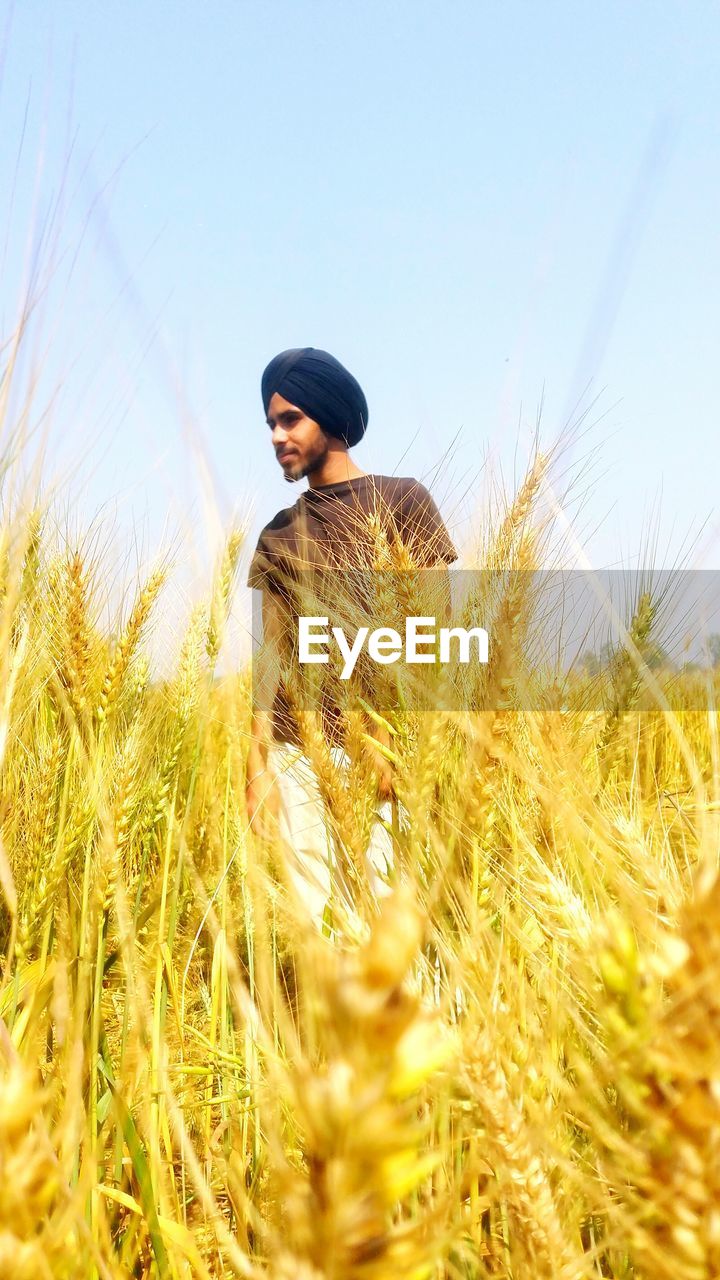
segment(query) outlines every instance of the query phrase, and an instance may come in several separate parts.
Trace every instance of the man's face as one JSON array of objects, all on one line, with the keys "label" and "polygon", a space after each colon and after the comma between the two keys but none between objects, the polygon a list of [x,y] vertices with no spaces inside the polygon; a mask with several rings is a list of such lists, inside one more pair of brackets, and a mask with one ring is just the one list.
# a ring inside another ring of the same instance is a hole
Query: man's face
[{"label": "man's face", "polygon": [[271,437],[276,456],[282,468],[286,480],[291,483],[299,480],[322,465],[326,459],[329,451],[327,436],[317,422],[305,415],[303,411],[286,400],[278,393],[274,393],[268,405],[267,421],[272,433]]}]

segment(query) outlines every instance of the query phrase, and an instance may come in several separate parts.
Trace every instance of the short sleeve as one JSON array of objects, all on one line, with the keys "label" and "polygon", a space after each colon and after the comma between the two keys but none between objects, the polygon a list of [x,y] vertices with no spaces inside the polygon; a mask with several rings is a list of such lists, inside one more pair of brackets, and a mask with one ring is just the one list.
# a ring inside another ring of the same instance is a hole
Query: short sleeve
[{"label": "short sleeve", "polygon": [[451,563],[458,559],[458,553],[449,535],[440,513],[429,491],[416,480],[404,495],[400,510],[399,532],[403,542],[407,544],[415,560],[423,567],[431,567],[439,562]]},{"label": "short sleeve", "polygon": [[252,588],[269,591],[286,598],[288,586],[286,570],[279,554],[270,547],[264,530],[260,536],[248,569],[247,585]]},{"label": "short sleeve", "polygon": [[272,561],[265,542],[263,533],[259,538],[248,569],[247,585],[252,588],[265,589],[269,584],[273,571]]}]

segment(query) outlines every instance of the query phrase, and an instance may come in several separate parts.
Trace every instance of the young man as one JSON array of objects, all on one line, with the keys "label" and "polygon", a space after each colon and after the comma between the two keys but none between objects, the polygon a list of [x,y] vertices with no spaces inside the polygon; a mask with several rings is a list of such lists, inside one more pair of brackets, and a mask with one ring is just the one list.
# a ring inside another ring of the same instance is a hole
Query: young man
[{"label": "young man", "polygon": [[[293,484],[306,477],[309,485],[293,506],[282,510],[262,530],[248,571],[248,585],[263,591],[264,695],[256,698],[247,763],[246,796],[250,823],[258,830],[263,811],[278,819],[280,837],[290,849],[290,877],[316,922],[321,920],[332,886],[332,843],[312,767],[303,753],[298,728],[275,674],[277,653],[292,622],[292,585],[303,571],[356,566],[371,552],[373,527],[400,539],[416,566],[425,568],[452,563],[458,555],[429,491],[416,480],[363,473],[348,451],[362,439],[368,424],[368,405],[358,381],[331,354],[316,348],[303,348],[283,351],[270,362],[262,375],[262,396],[271,442],[286,480]],[[381,872],[391,860],[392,846],[385,828],[376,823],[368,851],[369,863]],[[342,743],[342,725],[331,717],[323,722],[330,736],[335,763],[347,763]],[[393,785],[389,770],[378,754],[378,796],[388,807]]]}]

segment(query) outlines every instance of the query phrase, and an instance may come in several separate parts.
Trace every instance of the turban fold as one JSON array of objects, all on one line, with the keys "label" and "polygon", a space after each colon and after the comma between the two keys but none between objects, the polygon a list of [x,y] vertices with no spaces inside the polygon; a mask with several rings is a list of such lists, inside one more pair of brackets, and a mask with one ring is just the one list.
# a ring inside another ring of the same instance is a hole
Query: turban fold
[{"label": "turban fold", "polygon": [[327,433],[343,440],[350,448],[358,443],[366,431],[368,419],[368,406],[362,389],[351,373],[334,357],[324,350],[308,347],[283,351],[271,360],[263,373],[261,386],[263,402],[266,414],[273,394],[278,393],[319,424]]}]

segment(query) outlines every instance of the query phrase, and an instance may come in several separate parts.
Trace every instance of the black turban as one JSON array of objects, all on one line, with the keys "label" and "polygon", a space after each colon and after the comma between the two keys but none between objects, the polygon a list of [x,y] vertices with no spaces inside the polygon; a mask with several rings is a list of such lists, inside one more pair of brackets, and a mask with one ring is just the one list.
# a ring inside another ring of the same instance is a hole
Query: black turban
[{"label": "black turban", "polygon": [[262,398],[266,414],[273,394],[278,393],[319,424],[327,433],[343,440],[350,448],[358,443],[366,430],[368,419],[368,406],[362,389],[351,373],[334,357],[324,350],[307,347],[299,349],[290,349],[280,353],[267,365],[262,377]]}]

